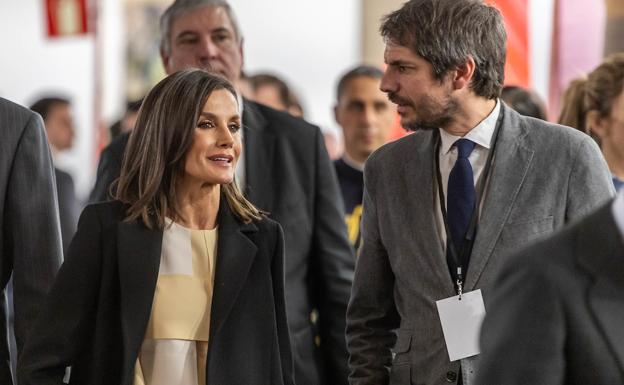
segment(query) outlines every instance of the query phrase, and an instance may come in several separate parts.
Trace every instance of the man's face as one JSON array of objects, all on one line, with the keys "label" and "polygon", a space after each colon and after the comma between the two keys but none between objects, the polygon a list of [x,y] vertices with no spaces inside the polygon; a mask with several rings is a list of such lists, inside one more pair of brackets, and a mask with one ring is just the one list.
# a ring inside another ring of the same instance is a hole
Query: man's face
[{"label": "man's face", "polygon": [[188,68],[200,68],[221,74],[233,83],[238,83],[243,62],[242,43],[237,36],[227,13],[222,7],[206,6],[184,13],[172,22],[170,33],[170,53],[161,52],[163,63],[168,74]]},{"label": "man's face", "polygon": [[358,76],[347,82],[335,108],[336,120],[343,130],[346,153],[354,160],[363,161],[375,150],[388,141],[395,118],[394,108],[386,96],[380,89],[380,80],[366,76]]},{"label": "man's face", "polygon": [[381,90],[387,93],[390,100],[398,106],[397,110],[401,118],[401,123],[405,128],[410,130],[442,128],[453,122],[455,113],[459,107],[451,94],[452,88],[451,79],[445,77],[441,81],[435,78],[431,64],[407,47],[388,41],[386,45],[384,57],[387,67],[381,82]]},{"label": "man's face", "polygon": [[74,126],[69,104],[62,104],[58,103],[51,106],[48,112],[45,122],[44,121],[49,143],[52,147],[58,151],[62,151],[70,149],[72,147],[74,135]]}]

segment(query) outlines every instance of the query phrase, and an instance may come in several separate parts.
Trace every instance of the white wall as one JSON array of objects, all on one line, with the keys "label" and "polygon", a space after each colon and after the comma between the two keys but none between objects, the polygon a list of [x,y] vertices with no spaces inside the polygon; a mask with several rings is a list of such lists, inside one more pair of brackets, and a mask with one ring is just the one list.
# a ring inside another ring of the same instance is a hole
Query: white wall
[{"label": "white wall", "polygon": [[[76,126],[76,136],[73,149],[59,156],[56,162],[59,167],[73,174],[79,196],[84,198],[90,189],[97,160],[94,151],[95,140],[94,95],[95,91],[94,72],[95,38],[91,36],[48,38],[43,0],[0,0],[0,36],[2,47],[2,57],[0,61],[0,96],[26,106],[30,105],[39,97],[52,94],[59,94],[71,99]],[[113,31],[113,38],[107,38],[103,46],[101,65],[106,68],[105,74],[109,77],[104,79],[101,91],[105,102],[102,106],[102,115],[109,118],[119,113],[119,109],[123,104],[123,100],[113,101],[120,96],[122,81],[121,76],[123,47],[116,42],[114,33],[119,29],[120,20],[118,2],[108,0],[100,2],[105,6],[100,10],[104,21],[102,33]]]},{"label": "white wall", "polygon": [[359,63],[361,55],[361,0],[342,0],[338,1],[324,0],[274,0],[269,2],[254,0],[231,0],[231,4],[236,12],[243,31],[246,72],[269,71],[282,75],[301,98],[305,109],[307,119],[326,128],[336,128],[332,112],[337,78],[348,68]]}]

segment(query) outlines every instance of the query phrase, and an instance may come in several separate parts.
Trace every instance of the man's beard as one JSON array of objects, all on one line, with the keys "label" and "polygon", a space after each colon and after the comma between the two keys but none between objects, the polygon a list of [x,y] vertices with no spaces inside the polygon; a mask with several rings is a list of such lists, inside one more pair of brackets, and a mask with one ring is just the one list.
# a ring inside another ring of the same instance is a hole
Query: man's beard
[{"label": "man's beard", "polygon": [[436,101],[428,95],[423,95],[419,101],[418,105],[393,93],[388,93],[389,100],[398,105],[406,105],[413,109],[416,115],[414,119],[410,121],[406,121],[401,116],[401,124],[404,129],[408,131],[431,130],[445,127],[454,121],[454,116],[458,110],[458,104],[450,95],[446,95],[444,102],[440,103]]}]

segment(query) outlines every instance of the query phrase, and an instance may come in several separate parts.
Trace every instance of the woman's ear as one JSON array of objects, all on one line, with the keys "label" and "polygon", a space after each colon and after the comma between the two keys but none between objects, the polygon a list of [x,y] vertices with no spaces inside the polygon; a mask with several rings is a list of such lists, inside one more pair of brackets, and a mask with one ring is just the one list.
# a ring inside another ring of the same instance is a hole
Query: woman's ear
[{"label": "woman's ear", "polygon": [[609,118],[601,116],[600,112],[596,110],[592,110],[587,113],[586,120],[585,124],[587,133],[597,135],[600,139],[608,135],[609,127]]}]

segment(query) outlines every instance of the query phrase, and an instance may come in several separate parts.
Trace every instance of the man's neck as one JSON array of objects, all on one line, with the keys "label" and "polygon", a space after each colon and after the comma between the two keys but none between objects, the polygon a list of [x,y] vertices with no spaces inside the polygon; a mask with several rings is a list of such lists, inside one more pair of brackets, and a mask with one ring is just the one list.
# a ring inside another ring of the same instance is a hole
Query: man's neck
[{"label": "man's neck", "polygon": [[605,159],[612,174],[621,180],[624,180],[624,154],[621,153],[621,150],[616,149],[611,146],[607,145],[603,145],[602,151]]},{"label": "man's neck", "polygon": [[366,161],[366,157],[362,159],[362,157],[354,157],[347,151],[345,151],[342,158],[345,163],[351,167],[358,170],[363,171],[365,162]]},{"label": "man's neck", "polygon": [[448,133],[455,136],[463,137],[485,119],[492,112],[496,105],[496,99],[485,99],[481,97],[474,97],[462,105],[455,116],[453,121],[448,125],[442,128]]}]

